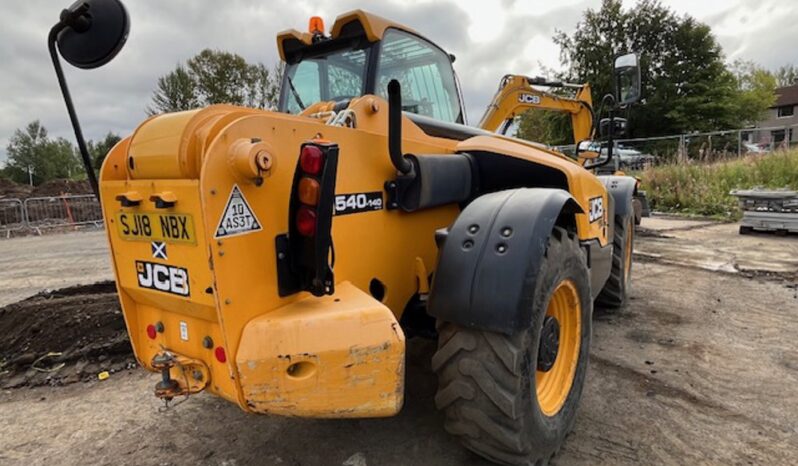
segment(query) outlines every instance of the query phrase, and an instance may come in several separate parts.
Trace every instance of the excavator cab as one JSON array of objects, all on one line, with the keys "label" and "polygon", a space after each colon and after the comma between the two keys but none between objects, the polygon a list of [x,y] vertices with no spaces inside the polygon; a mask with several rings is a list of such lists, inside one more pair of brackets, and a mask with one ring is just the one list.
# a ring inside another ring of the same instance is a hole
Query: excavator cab
[{"label": "excavator cab", "polygon": [[[309,33],[304,34],[292,29],[278,35],[278,46],[286,63],[278,109],[286,113],[307,115],[325,111],[339,111],[348,107],[352,100],[365,95],[375,95],[388,99],[387,84],[395,78],[401,85],[403,111],[450,123],[466,123],[459,84],[452,65],[454,57],[430,41],[401,26],[361,11],[357,11],[338,19],[330,35],[325,35],[323,23],[316,17],[310,21]],[[383,30],[366,30],[365,25],[379,25]],[[333,103],[331,110],[322,109],[318,103]]]}]

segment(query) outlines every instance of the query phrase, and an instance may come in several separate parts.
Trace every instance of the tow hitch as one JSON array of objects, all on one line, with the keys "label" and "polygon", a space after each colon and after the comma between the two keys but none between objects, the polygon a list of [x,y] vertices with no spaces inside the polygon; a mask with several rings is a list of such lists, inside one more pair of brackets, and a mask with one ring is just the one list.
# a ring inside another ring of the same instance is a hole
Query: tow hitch
[{"label": "tow hitch", "polygon": [[198,393],[207,387],[210,378],[207,366],[201,361],[189,358],[166,351],[155,354],[151,362],[151,368],[161,372],[161,379],[155,386],[155,396],[164,400],[166,407],[173,398],[183,395],[187,397],[192,394]]}]

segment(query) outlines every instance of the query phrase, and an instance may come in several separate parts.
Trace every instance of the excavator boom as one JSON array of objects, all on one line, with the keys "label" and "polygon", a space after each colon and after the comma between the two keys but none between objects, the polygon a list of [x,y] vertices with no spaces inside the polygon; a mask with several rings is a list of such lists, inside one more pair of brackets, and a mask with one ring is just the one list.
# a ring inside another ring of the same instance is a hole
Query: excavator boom
[{"label": "excavator boom", "polygon": [[[547,81],[541,78],[533,78],[517,75],[505,75],[502,80],[499,88],[479,123],[479,127],[488,131],[504,133],[514,118],[529,109],[549,110],[570,114],[575,142],[591,139],[593,128],[593,114],[590,84],[575,84]],[[565,97],[533,87],[533,85],[554,88],[570,88],[575,90],[575,97]]]}]

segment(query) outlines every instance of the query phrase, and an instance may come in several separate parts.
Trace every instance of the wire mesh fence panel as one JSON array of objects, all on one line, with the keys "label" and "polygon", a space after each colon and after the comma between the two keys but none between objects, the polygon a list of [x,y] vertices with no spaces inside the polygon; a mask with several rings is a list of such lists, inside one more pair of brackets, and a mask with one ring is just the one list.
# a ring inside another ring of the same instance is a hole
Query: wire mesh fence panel
[{"label": "wire mesh fence panel", "polygon": [[27,226],[34,229],[84,225],[91,224],[100,225],[102,221],[102,214],[99,202],[93,195],[74,195],[69,196],[27,198],[24,202],[24,207],[26,218]]},{"label": "wire mesh fence panel", "polygon": [[739,132],[720,132],[722,133],[686,135],[684,139],[686,158],[691,161],[703,163],[712,162],[736,158],[740,156],[740,150],[738,142]]},{"label": "wire mesh fence panel", "polygon": [[[763,155],[778,151],[798,148],[798,125],[781,126],[741,129],[701,133],[697,132],[679,135],[628,139],[617,139],[613,145],[613,160],[601,169],[605,171],[618,170],[632,172],[641,171],[652,166],[689,163],[708,163],[733,159],[737,157]],[[600,151],[599,161],[607,158],[607,143],[591,143],[591,150]],[[575,144],[565,146],[553,146],[552,148],[572,157],[576,157]]]},{"label": "wire mesh fence panel", "polygon": [[622,170],[633,171],[644,169],[649,166],[685,163],[708,163],[733,159],[745,156],[763,155],[777,151],[798,148],[798,125],[781,127],[753,128],[746,129],[700,133],[693,133],[671,136],[618,140],[614,151],[618,158],[617,163]]},{"label": "wire mesh fence panel", "polygon": [[677,163],[682,155],[681,137],[667,137],[643,139],[634,139],[620,140],[614,145],[613,154],[613,165],[619,170],[630,172],[641,171],[659,165]]},{"label": "wire mesh fence panel", "polygon": [[0,235],[7,236],[13,231],[23,230],[26,226],[24,210],[22,201],[18,199],[0,199]]},{"label": "wire mesh fence panel", "polygon": [[748,153],[766,153],[774,151],[792,149],[798,147],[798,125],[793,125],[782,127],[756,128],[741,130],[741,142],[742,150]]}]

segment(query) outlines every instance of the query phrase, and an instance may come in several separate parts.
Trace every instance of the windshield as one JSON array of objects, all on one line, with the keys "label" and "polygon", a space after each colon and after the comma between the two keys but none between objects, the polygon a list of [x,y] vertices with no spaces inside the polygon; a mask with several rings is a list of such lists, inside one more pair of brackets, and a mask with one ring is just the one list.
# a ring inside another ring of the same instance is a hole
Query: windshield
[{"label": "windshield", "polygon": [[285,101],[284,107],[288,113],[296,114],[313,104],[320,101],[341,101],[362,95],[364,91],[364,78],[366,70],[366,51],[346,49],[307,59],[295,64],[287,65],[284,97]]}]

